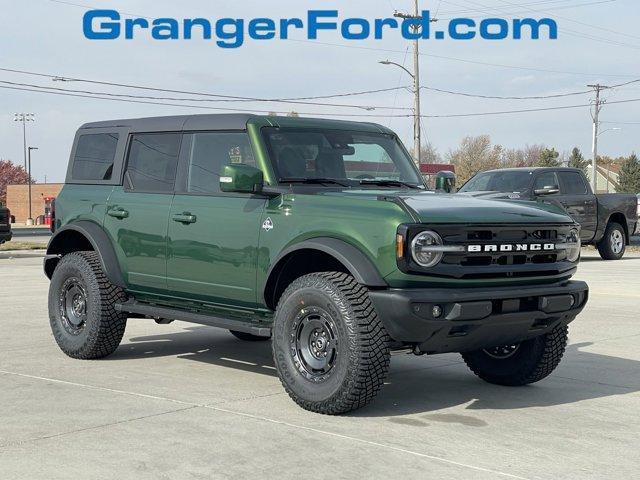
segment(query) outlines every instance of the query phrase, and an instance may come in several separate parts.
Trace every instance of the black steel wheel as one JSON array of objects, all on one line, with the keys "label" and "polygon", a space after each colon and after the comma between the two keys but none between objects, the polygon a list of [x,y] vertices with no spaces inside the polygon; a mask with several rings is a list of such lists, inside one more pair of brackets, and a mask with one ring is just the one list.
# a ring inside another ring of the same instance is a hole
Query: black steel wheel
[{"label": "black steel wheel", "polygon": [[126,295],[121,288],[111,284],[106,277],[97,253],[90,251],[82,251],[65,255],[56,266],[52,276],[49,291],[49,315],[51,328],[56,342],[64,353],[73,358],[84,359],[102,358],[114,352],[120,343],[126,327],[126,315],[115,310],[115,304],[126,300]]},{"label": "black steel wheel", "polygon": [[279,301],[273,324],[272,348],[277,371],[284,388],[294,401],[307,410],[325,414],[340,414],[362,407],[371,402],[383,384],[389,365],[389,337],[370,302],[367,289],[349,275],[341,272],[323,272],[305,275],[293,281],[286,289]]}]

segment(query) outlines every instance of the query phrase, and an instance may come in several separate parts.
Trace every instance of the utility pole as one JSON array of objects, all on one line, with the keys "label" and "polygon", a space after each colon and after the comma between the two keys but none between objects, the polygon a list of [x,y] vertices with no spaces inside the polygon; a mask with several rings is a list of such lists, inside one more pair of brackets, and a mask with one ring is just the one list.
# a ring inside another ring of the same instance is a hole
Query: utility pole
[{"label": "utility pole", "polygon": [[[415,162],[419,165],[421,161],[421,114],[420,91],[419,56],[419,41],[417,38],[414,42],[414,59],[413,74],[410,75],[413,77],[414,109],[414,148]],[[412,28],[417,35],[420,29],[420,23],[423,19],[419,10],[418,0],[414,0],[414,14],[407,14],[398,12],[394,12],[393,16],[397,18],[414,20],[414,24]],[[430,22],[434,22],[438,19],[430,19]]]},{"label": "utility pole", "polygon": [[32,189],[31,166],[31,151],[39,149],[37,147],[33,147],[29,146],[28,149],[28,186],[29,208],[29,216],[27,220],[27,225],[33,225],[32,208]]},{"label": "utility pole", "polygon": [[18,121],[22,122],[23,130],[23,144],[24,162],[24,166],[25,172],[27,169],[27,162],[26,129],[26,122],[35,121],[35,115],[32,113],[14,113],[14,121],[18,122]]},{"label": "utility pole", "polygon": [[601,90],[612,88],[607,86],[599,84],[592,84],[586,86],[595,90],[596,96],[594,103],[594,111],[592,115],[593,124],[592,153],[592,179],[591,179],[593,194],[597,193],[597,155],[599,130],[599,114],[603,104],[605,103],[605,100],[600,100],[600,94]]}]

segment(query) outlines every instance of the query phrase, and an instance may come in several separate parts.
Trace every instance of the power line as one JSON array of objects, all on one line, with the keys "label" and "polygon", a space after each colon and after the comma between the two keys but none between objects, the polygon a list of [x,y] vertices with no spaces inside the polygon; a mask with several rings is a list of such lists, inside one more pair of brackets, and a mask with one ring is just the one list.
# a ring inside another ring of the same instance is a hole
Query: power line
[{"label": "power line", "polygon": [[[40,85],[0,80],[0,83],[9,85],[36,88],[47,90],[68,92],[115,97],[151,100],[183,101],[200,102],[224,102],[229,100],[206,98],[172,97],[135,95],[129,94],[122,94],[106,92],[99,92],[87,90],[71,89],[65,89],[57,87],[44,86]],[[356,108],[367,110],[383,109],[388,110],[394,110],[396,107],[384,106],[376,106],[345,104],[319,103],[315,102],[295,101],[263,100],[259,100],[259,102],[291,103],[308,105]],[[410,108],[399,107],[399,109],[410,110]]]},{"label": "power line", "polygon": [[[601,4],[606,3],[611,3],[618,0],[598,0],[596,1],[580,2],[573,5],[550,6],[541,11],[555,10],[576,8]],[[472,9],[443,11],[442,14],[450,14],[454,15],[458,14],[475,13],[475,12],[482,13],[489,13],[493,7],[488,6],[485,8],[478,8]],[[544,1],[527,3],[513,4],[519,8],[524,8],[528,6],[535,6],[543,4],[558,3],[562,3],[573,0],[552,0],[548,1]],[[508,14],[513,15],[521,13],[522,12],[515,11]],[[461,5],[452,3],[445,0],[442,0],[443,2],[461,6]]]},{"label": "power line", "polygon": [[[207,92],[185,91],[140,85],[116,83],[108,81],[76,78],[44,73],[4,68],[0,68],[1,71],[54,79],[65,79],[69,81],[119,87],[170,93],[179,93],[209,98],[149,96],[89,91],[76,89],[63,89],[26,83],[14,82],[0,80],[0,83],[28,87],[52,90],[71,91],[75,93],[81,93],[128,98],[134,98],[152,100],[207,102],[260,102],[287,103],[368,109],[376,109],[389,110],[400,109],[411,110],[407,107],[383,106],[373,105],[339,104],[308,102],[304,100],[323,99],[354,96],[376,93],[407,90],[411,87],[403,86],[328,95],[287,98],[276,98],[244,97],[232,95],[224,95]],[[423,85],[422,89],[443,93],[475,98],[491,99],[520,100],[553,99],[590,93],[591,90],[579,91],[555,94],[524,96],[503,96],[479,94],[449,90]],[[630,81],[614,85],[612,87],[619,87],[639,82],[639,78]]]},{"label": "power line", "polygon": [[[268,113],[272,110],[242,109],[185,104],[175,104],[163,102],[116,98],[56,91],[40,90],[32,88],[8,86],[0,85],[1,89],[15,90],[47,94],[115,101],[129,103],[146,104],[220,111],[228,111],[246,113]],[[454,114],[428,115],[421,115],[422,118],[454,118],[512,114],[548,111],[590,107],[592,104],[575,104],[560,106],[498,111]],[[373,117],[382,118],[390,116],[400,118],[408,118],[413,116],[413,114],[398,114],[390,115],[326,112],[297,112],[302,115],[317,116],[329,116],[358,117],[369,118]],[[626,103],[639,102],[640,98],[635,98],[606,102],[609,104],[621,104]],[[273,113],[282,114],[287,114],[287,111],[279,111]]]}]

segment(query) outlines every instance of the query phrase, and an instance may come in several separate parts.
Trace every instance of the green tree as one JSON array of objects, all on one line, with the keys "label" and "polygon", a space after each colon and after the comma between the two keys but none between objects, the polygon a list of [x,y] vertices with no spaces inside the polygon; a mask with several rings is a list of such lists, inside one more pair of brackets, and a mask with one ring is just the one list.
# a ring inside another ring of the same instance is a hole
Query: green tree
[{"label": "green tree", "polygon": [[559,152],[556,151],[554,147],[550,149],[546,148],[540,154],[540,156],[536,166],[545,167],[556,167],[560,166],[559,156]]},{"label": "green tree", "polygon": [[587,160],[586,160],[578,147],[574,147],[569,157],[568,167],[581,169],[586,175],[587,172],[587,168],[591,163]]},{"label": "green tree", "polygon": [[628,157],[626,158],[622,164],[618,177],[619,183],[619,187],[618,192],[623,193],[640,193],[640,163],[635,153],[633,153]]}]

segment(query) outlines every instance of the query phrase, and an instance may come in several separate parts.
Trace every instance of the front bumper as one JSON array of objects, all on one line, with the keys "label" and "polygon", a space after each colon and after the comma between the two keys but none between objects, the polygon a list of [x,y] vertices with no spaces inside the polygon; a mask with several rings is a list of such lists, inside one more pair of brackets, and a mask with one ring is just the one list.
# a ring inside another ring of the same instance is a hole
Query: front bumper
[{"label": "front bumper", "polygon": [[[588,298],[588,285],[581,281],[566,281],[543,286],[498,288],[494,289],[472,288],[456,289],[448,288],[371,290],[369,295],[379,317],[393,340],[418,346],[421,351],[428,353],[461,352],[520,342],[546,333],[559,325],[567,325],[583,310]],[[441,314],[434,317],[434,307],[439,307]]]}]

